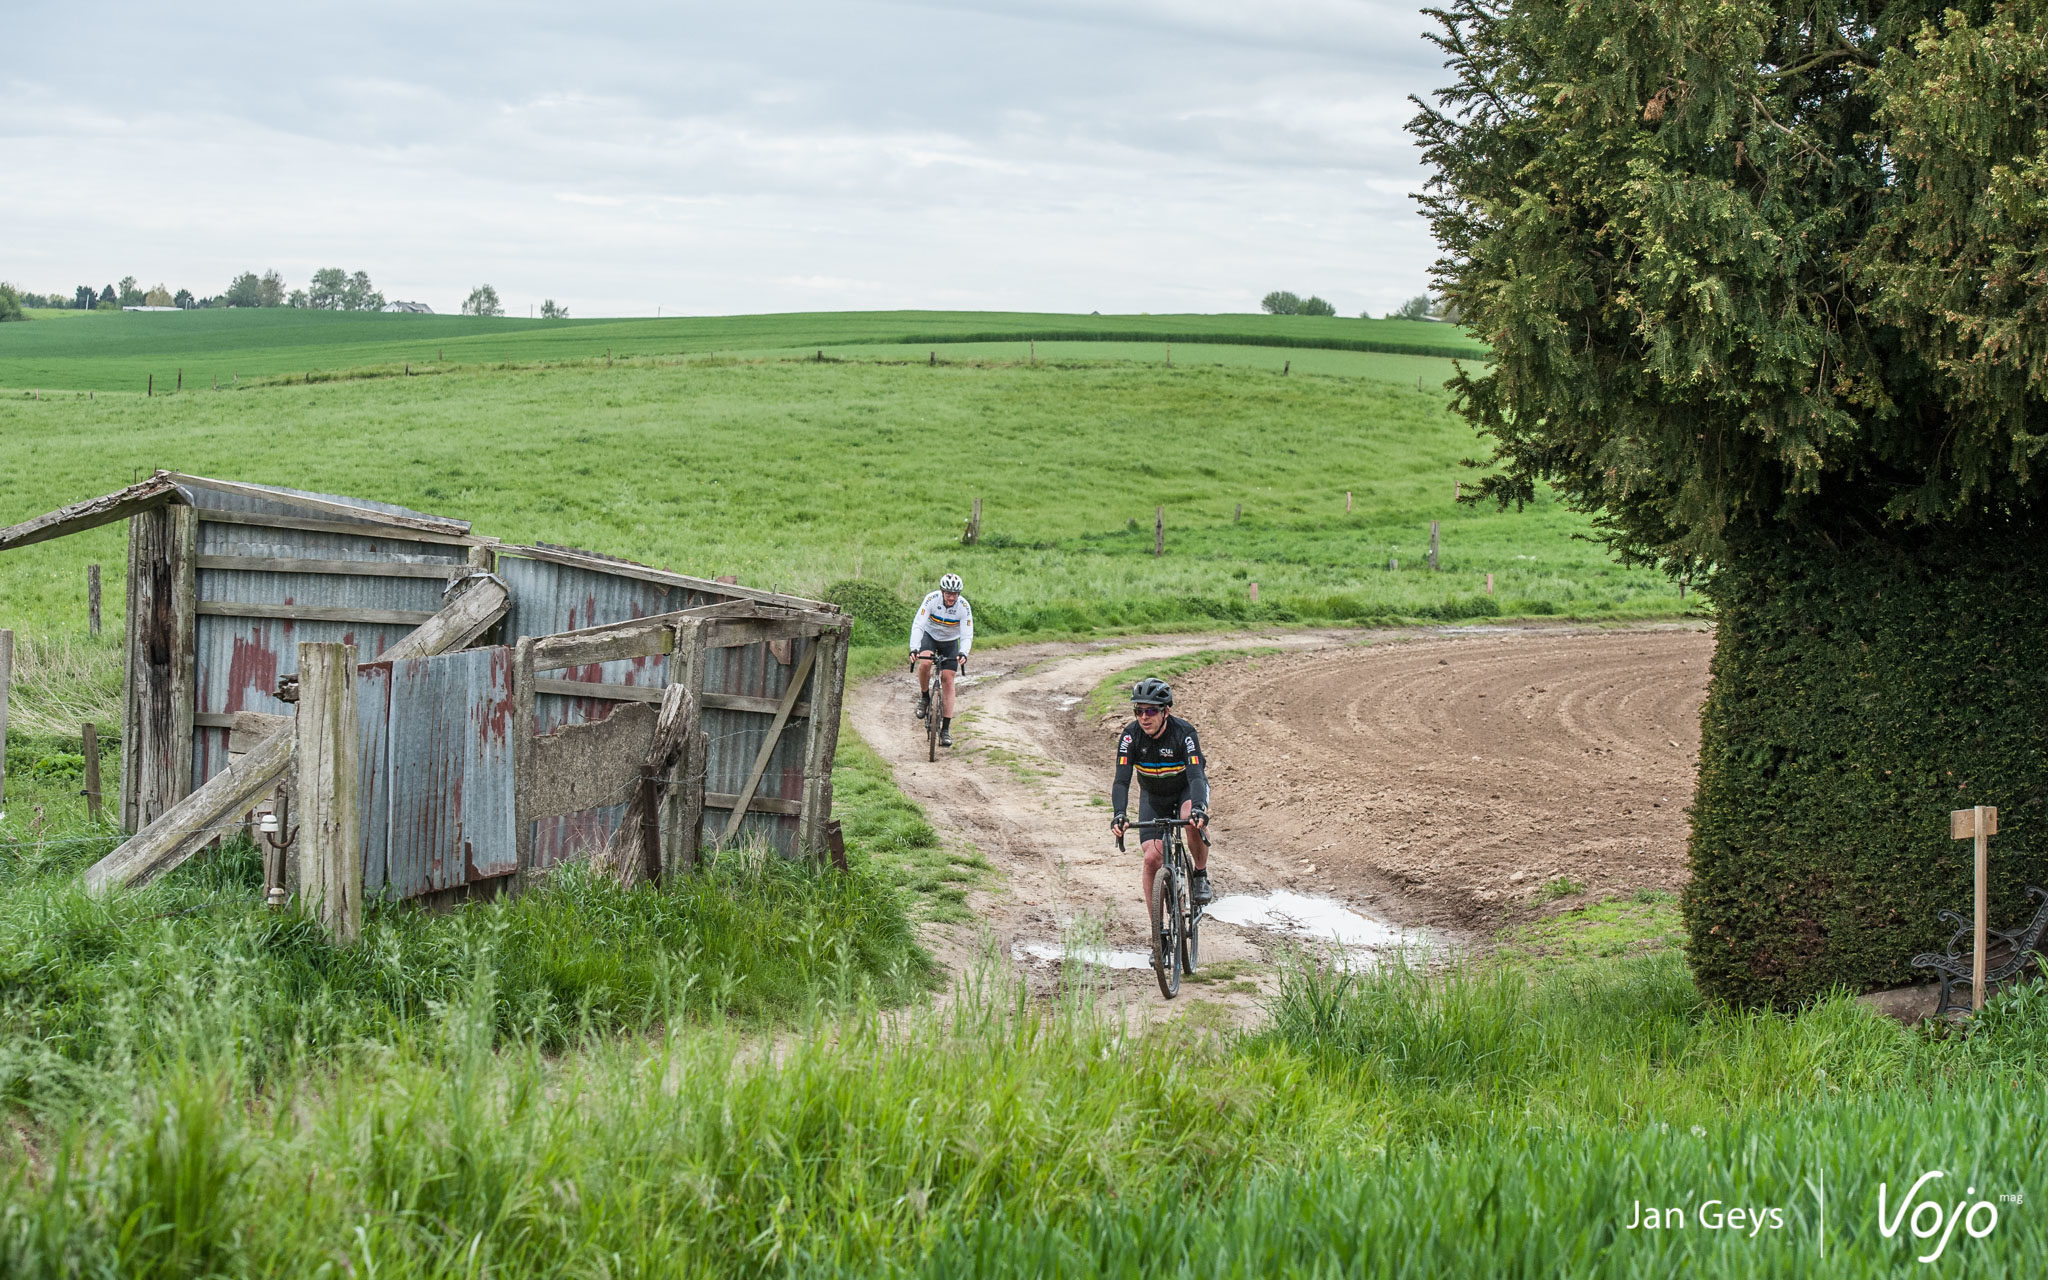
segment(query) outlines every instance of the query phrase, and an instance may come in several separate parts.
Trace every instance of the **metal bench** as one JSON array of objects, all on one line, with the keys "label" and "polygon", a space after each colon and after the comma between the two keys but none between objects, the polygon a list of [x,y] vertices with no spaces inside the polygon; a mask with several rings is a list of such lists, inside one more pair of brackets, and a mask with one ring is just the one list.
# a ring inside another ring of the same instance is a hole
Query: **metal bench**
[{"label": "metal bench", "polygon": [[[2040,904],[2028,926],[2014,930],[1988,929],[1985,984],[1987,1001],[1999,987],[2011,982],[2039,961],[2042,938],[2048,930],[2048,890],[2029,885],[2026,892]],[[1959,913],[1943,910],[1937,918],[1957,927],[1944,953],[1924,953],[1911,959],[1911,966],[1935,970],[1941,987],[1935,1016],[1942,1017],[1954,1011],[1970,1011],[1974,983],[1972,922]]]}]

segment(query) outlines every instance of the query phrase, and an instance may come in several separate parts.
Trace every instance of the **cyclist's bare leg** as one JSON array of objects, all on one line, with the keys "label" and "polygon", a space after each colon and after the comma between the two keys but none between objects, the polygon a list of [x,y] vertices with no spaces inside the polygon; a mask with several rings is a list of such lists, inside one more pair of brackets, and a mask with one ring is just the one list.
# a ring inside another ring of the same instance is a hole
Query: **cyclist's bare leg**
[{"label": "cyclist's bare leg", "polygon": [[933,662],[927,658],[919,658],[916,665],[921,695],[929,694],[930,690]]},{"label": "cyclist's bare leg", "polygon": [[1145,856],[1141,873],[1142,900],[1145,902],[1149,918],[1152,906],[1152,893],[1154,879],[1164,860],[1164,844],[1162,840],[1147,840],[1141,845]]},{"label": "cyclist's bare leg", "polygon": [[951,670],[942,670],[940,674],[942,689],[943,716],[948,719],[953,717],[955,710],[955,687],[956,673]]},{"label": "cyclist's bare leg", "polygon": [[[1208,847],[1203,830],[1192,827],[1184,828],[1193,864],[1196,870],[1206,870]],[[1182,801],[1180,815],[1184,820],[1191,817],[1193,809],[1192,799]]]}]

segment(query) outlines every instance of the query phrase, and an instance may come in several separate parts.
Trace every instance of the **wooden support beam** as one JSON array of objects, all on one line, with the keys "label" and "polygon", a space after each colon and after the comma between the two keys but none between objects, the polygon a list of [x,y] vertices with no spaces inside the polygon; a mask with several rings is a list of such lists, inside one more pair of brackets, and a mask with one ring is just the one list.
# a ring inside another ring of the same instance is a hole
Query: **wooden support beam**
[{"label": "wooden support beam", "polygon": [[319,621],[383,625],[421,626],[437,615],[432,611],[396,610],[356,607],[335,607],[204,600],[197,603],[197,614],[204,616]]},{"label": "wooden support beam", "polygon": [[[664,699],[665,687],[637,686],[545,678],[537,678],[534,682],[536,694],[596,699],[610,701],[658,704]],[[699,699],[704,709],[735,710],[773,714],[781,706],[778,699],[742,695],[707,693]],[[800,701],[792,711],[792,718],[803,718],[808,714],[809,703]]]},{"label": "wooden support beam", "polygon": [[[89,821],[97,827],[102,817],[102,781],[100,763],[100,750],[96,724],[86,721],[82,726],[81,743],[84,760],[84,782],[83,791]],[[0,757],[4,757],[4,732],[0,732]],[[0,715],[0,729],[4,729],[4,715]]]},{"label": "wooden support beam", "polygon": [[299,647],[299,701],[294,733],[298,775],[296,813],[300,823],[299,892],[302,908],[318,922],[330,942],[339,946],[352,945],[360,937],[364,886],[362,824],[360,812],[361,755],[356,690],[356,648],[350,644],[303,643]]},{"label": "wooden support beam", "polygon": [[[785,816],[801,816],[803,802],[756,795],[752,797],[746,806],[746,812],[770,813]],[[706,793],[703,797],[703,806],[707,808],[737,810],[739,797],[729,793]]]},{"label": "wooden support beam", "polygon": [[[296,733],[286,730],[259,741],[250,751],[134,835],[83,875],[83,884],[92,891],[146,882],[180,865],[278,784],[293,765]],[[481,575],[460,585],[439,614],[386,650],[385,661],[428,656],[460,649],[504,615],[510,599],[501,581]],[[187,777],[190,773],[188,744]]]},{"label": "wooden support beam", "polygon": [[466,563],[369,561],[227,555],[200,555],[196,566],[202,570],[279,573],[320,574],[447,580],[467,574],[472,568]]},{"label": "wooden support beam", "polygon": [[150,511],[183,499],[175,480],[158,475],[117,492],[70,505],[22,523],[0,530],[0,551],[21,547],[79,532]]},{"label": "wooden support beam", "polygon": [[678,623],[676,652],[670,657],[669,684],[682,686],[689,694],[690,719],[684,727],[685,749],[676,769],[682,781],[666,816],[671,824],[663,852],[672,870],[679,873],[694,869],[699,859],[706,794],[709,739],[701,724],[707,696],[705,689],[708,623],[697,618]]},{"label": "wooden support beam", "polygon": [[732,813],[720,839],[721,845],[731,841],[736,834],[789,719],[790,714],[807,679],[815,668],[819,645],[811,645],[791,678],[780,707],[769,728],[746,781],[732,804]]},{"label": "wooden support beam", "polygon": [[688,743],[689,731],[698,720],[686,684],[673,682],[667,689],[639,775],[641,780],[606,850],[603,864],[624,884],[630,887],[644,878],[656,882],[661,874],[659,824],[662,792],[668,787],[668,776]]},{"label": "wooden support beam", "polygon": [[829,852],[830,844],[827,828],[831,818],[832,780],[848,651],[848,635],[834,628],[818,637],[819,662],[812,684],[812,704],[819,711],[806,725],[806,733],[802,822],[799,833],[800,848],[812,858],[823,858]]},{"label": "wooden support beam", "polygon": [[436,545],[474,546],[486,540],[470,535],[447,534],[359,521],[328,520],[202,508],[200,514],[201,522],[340,534]]},{"label": "wooden support beam", "polygon": [[192,739],[196,673],[196,512],[188,506],[166,504],[131,517],[127,594],[121,826],[137,832],[162,816],[192,791],[193,743]]},{"label": "wooden support beam", "polygon": [[810,638],[826,628],[849,626],[848,620],[827,615],[811,614],[778,619],[757,619],[743,618],[717,620],[707,640],[709,648],[729,648],[789,639]]},{"label": "wooden support beam", "polygon": [[505,545],[500,547],[501,553],[562,565],[694,590],[725,600],[785,605],[812,611],[838,612],[837,606],[808,599],[670,572],[629,561],[564,547]]},{"label": "wooden support beam", "polygon": [[674,648],[674,632],[671,624],[661,619],[636,619],[629,621],[539,638],[535,643],[533,656],[536,672],[672,653]]},{"label": "wooden support beam", "polygon": [[534,810],[536,767],[534,740],[536,727],[533,649],[538,642],[531,637],[519,639],[514,647],[513,694],[513,732],[515,780],[514,805],[514,826],[517,866],[511,881],[514,893],[525,891],[532,872]]}]

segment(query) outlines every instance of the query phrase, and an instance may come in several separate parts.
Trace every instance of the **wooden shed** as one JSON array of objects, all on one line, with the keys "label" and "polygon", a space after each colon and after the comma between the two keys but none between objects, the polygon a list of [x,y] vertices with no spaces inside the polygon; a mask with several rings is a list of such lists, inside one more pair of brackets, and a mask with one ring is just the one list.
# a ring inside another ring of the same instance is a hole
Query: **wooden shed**
[{"label": "wooden shed", "polygon": [[[688,860],[701,845],[751,839],[791,856],[816,856],[825,843],[849,623],[833,606],[564,547],[507,545],[456,520],[362,499],[160,471],[141,483],[0,530],[0,552],[125,518],[130,523],[120,817],[131,838],[87,875],[91,884],[139,883],[176,865],[290,775],[292,692],[301,643],[350,644],[358,661],[365,890],[373,896],[416,897],[521,877],[640,837],[622,826],[644,821],[669,860]],[[679,744],[659,777],[646,776],[659,707],[669,712]]]}]

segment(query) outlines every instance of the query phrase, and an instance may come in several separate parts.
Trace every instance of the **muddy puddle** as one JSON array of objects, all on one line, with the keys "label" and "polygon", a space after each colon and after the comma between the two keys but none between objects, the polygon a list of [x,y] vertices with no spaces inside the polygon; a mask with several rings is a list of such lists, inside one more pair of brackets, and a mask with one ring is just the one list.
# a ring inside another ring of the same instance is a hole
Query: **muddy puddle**
[{"label": "muddy puddle", "polygon": [[1332,949],[1344,967],[1365,968],[1416,958],[1437,945],[1424,931],[1407,929],[1364,916],[1336,899],[1277,890],[1259,895],[1238,894],[1221,897],[1207,909],[1206,920],[1222,924],[1278,933],[1303,943]]}]

